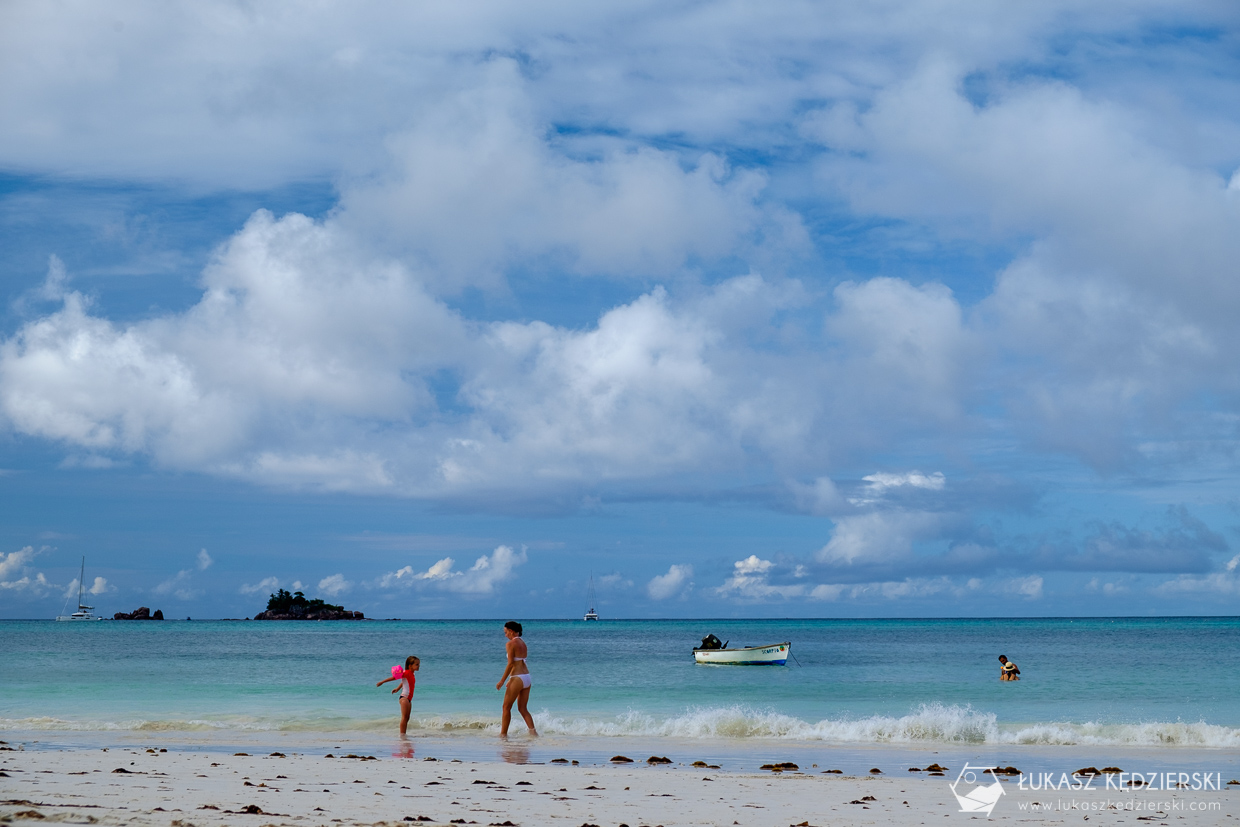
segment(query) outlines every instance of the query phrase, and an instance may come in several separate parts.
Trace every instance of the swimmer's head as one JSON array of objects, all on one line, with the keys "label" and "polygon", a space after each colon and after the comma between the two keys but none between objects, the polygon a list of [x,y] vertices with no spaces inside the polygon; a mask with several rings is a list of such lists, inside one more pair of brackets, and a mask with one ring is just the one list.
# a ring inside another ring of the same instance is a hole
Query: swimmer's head
[{"label": "swimmer's head", "polygon": [[406,658],[405,664],[405,668],[409,669],[415,665],[420,665],[420,659],[417,657],[412,655]]},{"label": "swimmer's head", "polygon": [[1007,659],[1005,655],[999,655],[998,658],[1000,662],[1005,663],[1007,662]]},{"label": "swimmer's head", "polygon": [[504,624],[504,628],[513,631],[519,637],[522,633],[523,629],[521,623],[514,621],[509,621]]}]

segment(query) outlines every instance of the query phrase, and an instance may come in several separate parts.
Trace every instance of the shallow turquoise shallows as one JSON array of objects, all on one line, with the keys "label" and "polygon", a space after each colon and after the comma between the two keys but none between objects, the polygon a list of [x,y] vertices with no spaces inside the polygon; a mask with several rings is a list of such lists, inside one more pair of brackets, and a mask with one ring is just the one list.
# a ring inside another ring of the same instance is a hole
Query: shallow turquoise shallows
[{"label": "shallow turquoise shallows", "polygon": [[[531,707],[544,734],[704,738],[768,738],[841,743],[1102,744],[1240,747],[1240,618],[1147,619],[666,621],[526,621],[533,685]],[[445,733],[494,732],[498,724],[497,681],[504,667],[501,621],[251,622],[207,621],[60,623],[45,621],[0,621],[0,731],[184,731],[365,732],[391,728],[397,705],[391,694],[374,686],[410,653],[422,657],[411,731]],[[690,649],[710,632],[736,646],[791,641],[794,659],[786,668],[695,665]],[[1018,663],[1024,680],[1012,685],[999,682],[999,653]]]}]

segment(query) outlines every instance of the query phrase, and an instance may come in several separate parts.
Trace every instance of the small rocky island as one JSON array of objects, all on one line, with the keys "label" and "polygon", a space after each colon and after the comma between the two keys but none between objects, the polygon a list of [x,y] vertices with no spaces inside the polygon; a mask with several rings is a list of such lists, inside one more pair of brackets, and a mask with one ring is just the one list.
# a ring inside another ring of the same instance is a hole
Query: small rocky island
[{"label": "small rocky island", "polygon": [[329,604],[318,598],[307,600],[301,590],[291,594],[286,590],[282,589],[270,596],[266,611],[256,614],[253,620],[364,620],[363,612],[346,610],[342,606]]},{"label": "small rocky island", "polygon": [[156,610],[152,613],[148,607],[141,607],[130,613],[120,612],[114,613],[113,620],[164,620],[162,610]]}]

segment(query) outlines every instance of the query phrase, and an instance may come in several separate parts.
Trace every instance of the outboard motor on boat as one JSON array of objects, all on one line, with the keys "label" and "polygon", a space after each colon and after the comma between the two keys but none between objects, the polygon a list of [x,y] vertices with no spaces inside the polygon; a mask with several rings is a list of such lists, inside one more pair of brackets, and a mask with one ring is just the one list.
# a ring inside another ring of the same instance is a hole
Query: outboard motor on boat
[{"label": "outboard motor on boat", "polygon": [[721,642],[719,638],[712,634],[710,634],[701,640],[701,644],[699,648],[703,650],[716,650],[725,648],[725,644]]}]

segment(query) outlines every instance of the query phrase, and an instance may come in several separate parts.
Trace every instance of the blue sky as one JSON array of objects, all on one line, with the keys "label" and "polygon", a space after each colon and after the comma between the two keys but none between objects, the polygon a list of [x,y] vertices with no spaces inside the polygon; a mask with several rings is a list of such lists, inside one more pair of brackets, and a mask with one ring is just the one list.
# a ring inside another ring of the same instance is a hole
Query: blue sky
[{"label": "blue sky", "polygon": [[1235,614],[1240,603],[1237,317],[1240,306],[1240,21],[1231,2],[1001,3],[978,2],[320,3],[310,8],[214,1],[17,3],[0,8],[0,616],[47,617],[60,612],[84,554],[94,604],[108,614],[146,604],[171,616],[247,616],[277,587],[298,588],[380,617],[565,617],[581,614],[592,574],[604,617]]}]

